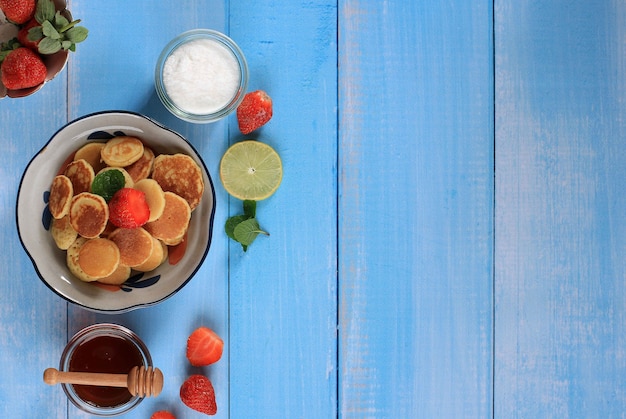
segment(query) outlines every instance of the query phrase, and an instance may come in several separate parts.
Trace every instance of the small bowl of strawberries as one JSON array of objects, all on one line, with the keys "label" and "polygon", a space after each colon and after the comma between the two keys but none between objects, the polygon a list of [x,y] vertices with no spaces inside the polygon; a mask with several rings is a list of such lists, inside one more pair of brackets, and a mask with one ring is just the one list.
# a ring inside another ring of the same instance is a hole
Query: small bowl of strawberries
[{"label": "small bowl of strawberries", "polygon": [[0,0],[0,98],[6,97],[17,98],[28,96],[41,89],[45,83],[53,79],[66,65],[70,52],[75,51],[77,43],[84,41],[88,35],[88,29],[78,25],[81,20],[73,20],[71,13],[66,7],[66,0]]}]

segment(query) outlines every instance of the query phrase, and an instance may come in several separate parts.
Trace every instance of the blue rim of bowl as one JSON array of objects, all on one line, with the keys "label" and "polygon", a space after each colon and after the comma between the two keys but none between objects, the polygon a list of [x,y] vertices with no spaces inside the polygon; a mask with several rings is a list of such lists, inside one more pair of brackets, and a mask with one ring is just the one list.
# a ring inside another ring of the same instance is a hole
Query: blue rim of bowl
[{"label": "blue rim of bowl", "polygon": [[[159,56],[155,69],[155,88],[157,95],[165,108],[177,117],[185,121],[193,123],[208,123],[215,122],[224,118],[232,113],[239,105],[245,96],[249,77],[249,72],[246,58],[243,52],[236,42],[226,35],[218,31],[210,29],[194,29],[182,33],[174,38],[164,47]],[[219,42],[231,52],[239,64],[240,76],[240,83],[237,92],[229,102],[222,108],[213,113],[204,115],[190,113],[186,111],[172,101],[166,91],[162,78],[163,68],[167,59],[177,48],[190,41],[207,38]]]},{"label": "blue rim of bowl", "polygon": [[[211,246],[212,240],[214,219],[216,208],[216,197],[214,185],[212,179],[204,161],[194,146],[183,136],[177,132],[165,126],[159,122],[145,115],[136,112],[123,110],[109,110],[96,112],[84,115],[73,120],[65,124],[54,133],[50,138],[30,160],[23,172],[18,186],[15,210],[15,221],[19,239],[22,247],[30,259],[36,273],[40,280],[52,291],[66,301],[83,308],[97,313],[114,314],[121,314],[135,309],[149,307],[160,303],[168,299],[178,293],[195,275],[202,266]],[[100,115],[111,115],[114,114],[124,114],[142,118],[162,129],[170,132],[185,141],[198,157],[203,169],[206,174],[211,187],[211,192],[213,203],[209,219],[207,244],[199,261],[187,279],[183,282],[173,291],[167,295],[161,298],[151,302],[135,304],[121,309],[112,309],[110,310],[90,307],[79,302],[75,301],[56,290],[42,275],[34,258],[24,243],[20,226],[17,201],[19,200],[23,184],[24,178],[34,160],[46,149],[50,143],[59,133],[70,125],[88,118]]]}]

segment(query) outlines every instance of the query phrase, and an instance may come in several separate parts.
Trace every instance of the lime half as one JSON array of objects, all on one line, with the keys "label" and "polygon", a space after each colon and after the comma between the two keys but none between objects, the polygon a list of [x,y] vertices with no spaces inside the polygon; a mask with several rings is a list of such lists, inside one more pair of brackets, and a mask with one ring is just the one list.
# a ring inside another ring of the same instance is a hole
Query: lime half
[{"label": "lime half", "polygon": [[257,201],[265,199],[272,195],[280,185],[282,178],[282,162],[276,151],[267,144],[254,140],[246,140],[234,144],[226,150],[220,164],[220,178],[224,187],[229,194],[241,200],[253,200]]}]

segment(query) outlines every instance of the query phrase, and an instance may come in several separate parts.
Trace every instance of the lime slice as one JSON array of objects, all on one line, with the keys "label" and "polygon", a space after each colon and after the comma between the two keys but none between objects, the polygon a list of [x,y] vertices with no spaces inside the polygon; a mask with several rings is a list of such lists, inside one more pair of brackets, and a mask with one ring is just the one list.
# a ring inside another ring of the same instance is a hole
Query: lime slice
[{"label": "lime slice", "polygon": [[275,150],[265,143],[253,140],[246,140],[234,144],[225,152],[220,164],[220,177],[223,185],[227,192],[238,199],[259,201],[268,198],[278,189],[282,179],[282,162]]}]

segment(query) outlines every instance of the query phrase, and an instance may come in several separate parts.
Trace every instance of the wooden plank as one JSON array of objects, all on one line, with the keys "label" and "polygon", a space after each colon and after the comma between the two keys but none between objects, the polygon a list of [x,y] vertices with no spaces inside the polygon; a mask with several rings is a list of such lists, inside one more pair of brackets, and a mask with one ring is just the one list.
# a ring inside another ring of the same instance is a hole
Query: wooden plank
[{"label": "wooden plank", "polygon": [[[281,155],[284,167],[284,179],[276,194],[258,205],[257,215],[261,225],[270,233],[271,237],[259,237],[245,254],[237,243],[230,243],[230,257],[231,417],[336,418],[336,282],[337,108],[337,10],[335,1],[312,0],[304,2],[255,2],[230,2],[230,33],[246,54],[251,74],[249,90],[263,89],[273,97],[274,115],[272,121],[252,137],[268,143]],[[241,212],[241,201],[231,200],[230,210],[233,215]],[[239,138],[234,120],[231,124],[231,139],[236,142]]]},{"label": "wooden plank", "polygon": [[66,304],[49,290],[38,277],[27,255],[20,244],[15,221],[16,198],[22,174],[30,160],[44,145],[56,130],[65,123],[67,117],[66,98],[67,74],[66,70],[41,90],[26,99],[0,99],[0,122],[3,152],[0,161],[2,184],[0,188],[0,207],[3,213],[4,226],[0,231],[0,238],[4,249],[0,254],[0,345],[2,352],[0,367],[4,379],[0,381],[0,417],[66,417],[66,399],[63,393],[46,388],[41,378],[45,368],[58,365],[60,350],[66,343]]},{"label": "wooden plank", "polygon": [[[204,373],[210,377],[215,387],[218,409],[217,418],[229,417],[229,350],[230,344],[228,320],[228,242],[222,227],[228,213],[228,197],[220,184],[217,170],[220,158],[228,145],[228,121],[211,124],[197,125],[178,120],[163,107],[154,91],[154,69],[160,52],[170,39],[189,29],[204,28],[226,31],[226,3],[212,0],[196,0],[157,3],[143,0],[134,2],[100,3],[75,2],[73,12],[90,30],[90,38],[82,45],[71,68],[69,103],[72,118],[100,110],[119,109],[140,112],[179,132],[191,142],[203,158],[216,188],[216,203],[215,226],[211,248],[202,267],[185,287],[170,299],[156,306],[116,316],[98,315],[71,306],[68,334],[72,334],[87,325],[97,322],[115,322],[130,327],[145,341],[153,356],[155,364],[163,371],[165,378],[164,392],[156,399],[146,399],[134,410],[125,416],[132,418],[146,418],[158,409],[168,409],[176,413],[178,418],[193,417],[194,412],[183,406],[178,395],[180,385],[191,373]],[[185,358],[186,340],[191,331],[201,325],[206,325],[216,331],[225,341],[224,357],[218,363],[207,368],[192,368]],[[83,417],[74,407],[70,406],[70,417]]]},{"label": "wooden plank", "polygon": [[496,228],[495,417],[585,417],[610,418],[623,417],[626,407],[626,357],[623,333],[626,319],[626,302],[624,298],[626,201],[623,191],[626,163],[626,115],[623,104],[626,98],[626,50],[625,37],[626,5],[619,1],[592,3],[587,1],[519,2],[497,0],[495,4],[496,74]]},{"label": "wooden plank", "polygon": [[339,353],[340,416],[345,418],[454,417],[490,417],[492,401],[492,279],[493,199],[492,8],[487,2],[446,1],[377,3],[353,0],[340,2],[339,25],[340,112],[339,177],[339,330]]}]

